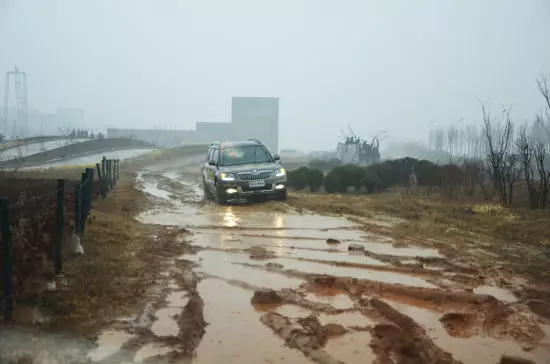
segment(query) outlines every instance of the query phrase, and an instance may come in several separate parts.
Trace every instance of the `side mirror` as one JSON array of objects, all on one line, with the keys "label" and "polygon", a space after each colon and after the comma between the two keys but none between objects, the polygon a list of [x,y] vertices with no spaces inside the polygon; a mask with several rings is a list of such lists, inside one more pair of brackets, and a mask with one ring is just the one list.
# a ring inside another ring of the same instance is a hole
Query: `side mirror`
[{"label": "side mirror", "polygon": [[280,161],[281,157],[280,159],[280,155],[276,154],[274,154],[273,157],[274,161]]},{"label": "side mirror", "polygon": [[216,161],[212,160],[209,160],[208,163],[208,165],[212,166],[216,166]]}]

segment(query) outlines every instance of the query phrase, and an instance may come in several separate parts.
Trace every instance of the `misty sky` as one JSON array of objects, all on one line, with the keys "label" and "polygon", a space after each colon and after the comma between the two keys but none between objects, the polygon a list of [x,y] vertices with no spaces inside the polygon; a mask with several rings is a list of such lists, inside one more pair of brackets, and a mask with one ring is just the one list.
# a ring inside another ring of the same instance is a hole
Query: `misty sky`
[{"label": "misty sky", "polygon": [[[367,136],[385,129],[393,139],[424,139],[430,123],[449,124],[464,118],[465,123],[476,122],[480,116],[478,99],[491,100],[495,108],[512,104],[514,117],[521,121],[531,119],[542,104],[534,79],[541,73],[550,74],[550,0],[284,0],[0,0],[0,70],[2,74],[17,65],[28,74],[29,102],[31,108],[52,112],[59,107],[83,107],[89,116],[103,116],[103,124],[130,127],[171,126],[190,130],[196,121],[230,121],[230,96],[280,96],[280,146],[313,149],[333,147],[347,123],[359,134]],[[4,79],[0,83],[2,97]]]}]

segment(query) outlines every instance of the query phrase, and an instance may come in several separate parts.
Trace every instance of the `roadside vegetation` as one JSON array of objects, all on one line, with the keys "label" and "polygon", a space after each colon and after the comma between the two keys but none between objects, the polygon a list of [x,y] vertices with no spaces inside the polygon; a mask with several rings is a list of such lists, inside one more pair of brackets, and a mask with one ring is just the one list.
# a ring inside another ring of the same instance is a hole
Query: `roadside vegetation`
[{"label": "roadside vegetation", "polygon": [[[408,157],[387,160],[366,166],[345,165],[336,161],[311,161],[308,166],[287,172],[290,187],[299,192],[293,193],[289,203],[302,207],[368,217],[377,213],[391,214],[405,219],[403,226],[431,237],[453,231],[472,232],[521,245],[525,243],[534,246],[550,248],[550,92],[547,78],[541,77],[537,84],[544,101],[544,111],[534,116],[533,122],[520,125],[514,122],[509,108],[495,116],[487,105],[481,104],[482,122],[476,131],[468,127],[472,140],[466,139],[467,133],[460,133],[453,127],[448,138],[438,137],[438,146],[446,145],[446,150],[453,156],[444,163],[440,163]],[[317,192],[318,180],[307,179],[309,175],[322,176],[322,193],[311,194],[306,192]],[[458,150],[467,151],[459,156]]]}]

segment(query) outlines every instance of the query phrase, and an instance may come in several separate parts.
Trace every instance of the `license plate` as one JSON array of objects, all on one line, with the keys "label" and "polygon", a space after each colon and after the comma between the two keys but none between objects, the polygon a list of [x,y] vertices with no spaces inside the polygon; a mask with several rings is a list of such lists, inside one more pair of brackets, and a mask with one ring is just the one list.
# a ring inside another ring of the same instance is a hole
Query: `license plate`
[{"label": "license plate", "polygon": [[249,187],[252,188],[264,187],[265,185],[265,181],[261,180],[262,181],[250,181],[249,183]]}]

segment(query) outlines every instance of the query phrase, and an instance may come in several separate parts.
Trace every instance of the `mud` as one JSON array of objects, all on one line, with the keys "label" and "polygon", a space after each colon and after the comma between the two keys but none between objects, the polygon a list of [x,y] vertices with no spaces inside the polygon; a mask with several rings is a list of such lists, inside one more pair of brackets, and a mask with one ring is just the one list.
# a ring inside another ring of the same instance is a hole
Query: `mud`
[{"label": "mud", "polygon": [[[144,309],[133,318],[119,323],[99,335],[96,348],[87,353],[96,360],[126,362],[154,361],[192,363],[273,363],[287,361],[295,363],[488,363],[529,361],[548,364],[550,356],[550,295],[519,277],[512,277],[497,267],[481,270],[481,264],[470,255],[457,254],[456,245],[402,235],[397,229],[400,220],[385,216],[362,219],[330,215],[318,215],[291,208],[292,198],[286,203],[237,204],[223,207],[203,200],[195,161],[172,170],[159,167],[138,174],[138,185],[152,197],[156,207],[137,218],[144,223],[174,226],[187,229],[187,233],[179,243],[188,246],[184,255],[166,254],[167,270],[157,281],[156,298],[143,304]],[[359,252],[347,252],[351,244],[357,244]]]}]

